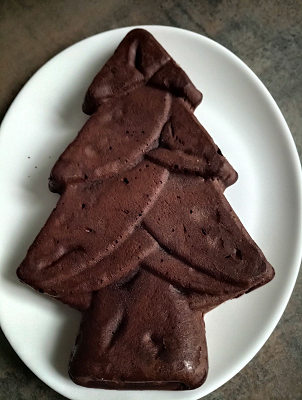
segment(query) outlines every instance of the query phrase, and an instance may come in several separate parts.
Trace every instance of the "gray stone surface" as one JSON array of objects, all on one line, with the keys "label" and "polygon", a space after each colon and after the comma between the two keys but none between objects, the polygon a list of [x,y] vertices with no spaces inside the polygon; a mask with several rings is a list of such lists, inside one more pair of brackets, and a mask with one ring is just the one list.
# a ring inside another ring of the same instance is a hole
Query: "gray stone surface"
[{"label": "gray stone surface", "polygon": [[[124,26],[140,24],[153,24],[177,26],[203,34],[226,46],[242,59],[260,78],[272,94],[282,111],[292,132],[301,158],[302,152],[302,7],[301,0],[228,0],[191,1],[159,0],[112,0],[108,1],[54,0],[50,1],[28,0],[0,0],[0,121],[19,90],[34,72],[55,54],[81,39],[106,30]],[[301,273],[294,291],[283,317],[268,341],[255,358],[235,377],[225,385],[206,397],[207,400],[255,400],[302,399],[302,297],[302,278]],[[20,360],[0,331],[0,400],[47,400],[63,399],[35,377]]]}]

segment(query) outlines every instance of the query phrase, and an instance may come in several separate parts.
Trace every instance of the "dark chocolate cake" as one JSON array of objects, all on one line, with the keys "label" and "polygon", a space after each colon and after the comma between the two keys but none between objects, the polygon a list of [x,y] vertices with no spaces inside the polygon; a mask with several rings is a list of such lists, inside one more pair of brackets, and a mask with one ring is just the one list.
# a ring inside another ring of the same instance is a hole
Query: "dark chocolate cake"
[{"label": "dark chocolate cake", "polygon": [[179,390],[196,388],[206,380],[208,365],[203,314],[225,301],[239,296],[269,282],[274,277],[274,270],[246,231],[224,196],[223,190],[237,180],[237,174],[209,135],[192,113],[203,97],[185,74],[148,31],[135,29],[126,36],[113,55],[94,79],[86,94],[83,110],[91,116],[76,138],[62,154],[51,172],[50,189],[62,195],[55,209],[33,243],[17,272],[21,281],[81,311],[83,317],[68,371],[74,382],[87,387],[121,389],[162,389]]}]

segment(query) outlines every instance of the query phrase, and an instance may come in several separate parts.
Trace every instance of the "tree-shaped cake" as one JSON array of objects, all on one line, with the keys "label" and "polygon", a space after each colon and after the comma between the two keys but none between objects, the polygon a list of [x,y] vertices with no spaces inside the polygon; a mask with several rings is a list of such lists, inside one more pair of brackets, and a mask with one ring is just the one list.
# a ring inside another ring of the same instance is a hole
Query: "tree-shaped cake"
[{"label": "tree-shaped cake", "polygon": [[69,375],[78,385],[106,388],[172,389],[191,389],[203,384],[207,374],[207,352],[203,317],[205,313],[227,300],[237,297],[270,281],[274,274],[273,269],[246,231],[224,196],[223,190],[237,180],[237,174],[192,113],[203,97],[183,71],[147,31],[135,29],[128,34],[91,84],[82,109],[91,116],[74,141],[68,146],[54,166],[50,179],[50,189],[62,195],[55,209],[33,243],[18,270],[19,280],[83,312],[83,318],[70,362]]}]

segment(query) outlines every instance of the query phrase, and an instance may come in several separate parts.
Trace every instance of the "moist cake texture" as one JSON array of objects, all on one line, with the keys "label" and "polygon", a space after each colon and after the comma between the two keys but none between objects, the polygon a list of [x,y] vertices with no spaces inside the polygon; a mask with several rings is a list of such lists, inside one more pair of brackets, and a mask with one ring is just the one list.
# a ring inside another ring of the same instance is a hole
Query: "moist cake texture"
[{"label": "moist cake texture", "polygon": [[203,97],[187,76],[149,32],[137,28],[127,35],[90,85],[83,106],[83,111],[91,115],[75,139],[62,154],[52,169],[48,187],[61,195],[58,203],[28,251],[17,272],[19,279],[32,287],[82,312],[83,318],[70,360],[69,375],[75,383],[88,387],[118,389],[153,389],[180,390],[197,388],[205,381],[208,369],[204,314],[225,301],[237,297],[269,282],[274,277],[274,270],[245,229],[223,194],[225,188],[235,183],[238,175],[193,113]]}]

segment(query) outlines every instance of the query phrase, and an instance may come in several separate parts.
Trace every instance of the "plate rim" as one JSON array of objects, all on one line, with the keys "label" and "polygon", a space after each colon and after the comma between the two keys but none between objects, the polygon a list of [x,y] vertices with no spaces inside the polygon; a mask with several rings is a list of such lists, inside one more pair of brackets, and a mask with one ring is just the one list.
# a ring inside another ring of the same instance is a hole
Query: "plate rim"
[{"label": "plate rim", "polygon": [[[159,30],[174,31],[181,31],[183,34],[204,40],[234,60],[249,76],[253,78],[253,83],[261,89],[261,93],[272,108],[278,123],[282,128],[283,135],[287,142],[293,170],[294,174],[293,181],[297,189],[299,209],[299,215],[297,215],[297,224],[300,228],[296,236],[295,253],[293,257],[293,262],[294,270],[291,274],[286,295],[284,295],[281,304],[274,314],[274,318],[263,328],[261,338],[254,344],[253,349],[243,362],[238,362],[236,367],[230,372],[226,373],[227,377],[216,379],[216,381],[203,396],[207,395],[220,387],[231,379],[245,367],[260,350],[271,335],[283,314],[291,296],[299,273],[302,256],[302,179],[301,165],[298,152],[293,137],[282,113],[273,97],[261,80],[242,60],[231,51],[218,42],[199,33],[185,29],[176,27],[150,24],[151,25],[138,25],[115,28],[98,33],[83,39],[67,47],[52,57],[34,72],[18,93],[10,105],[3,118],[0,125],[0,147],[3,136],[2,130],[5,130],[6,122],[8,121],[16,103],[28,86],[37,76],[43,72],[43,69],[66,51],[82,42],[117,31],[121,31],[121,37],[130,30],[140,28],[150,30],[152,34],[157,34],[153,31]],[[66,395],[50,384],[46,382],[45,377],[41,378],[38,374],[31,369],[15,349],[9,338],[9,334],[3,325],[3,320],[0,306],[0,326],[6,338],[18,356],[31,371],[42,381],[58,393],[66,397]],[[190,392],[193,394],[197,389]],[[119,392],[124,393],[124,391]]]}]

